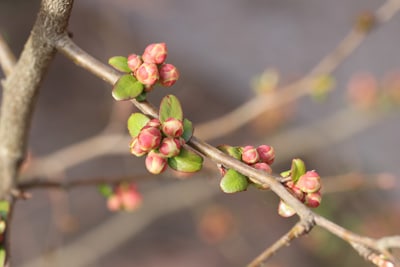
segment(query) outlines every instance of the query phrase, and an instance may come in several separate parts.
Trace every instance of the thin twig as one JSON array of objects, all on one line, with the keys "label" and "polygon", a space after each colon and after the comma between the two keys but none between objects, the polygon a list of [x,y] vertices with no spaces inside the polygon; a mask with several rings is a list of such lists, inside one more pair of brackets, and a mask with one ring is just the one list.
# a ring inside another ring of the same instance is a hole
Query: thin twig
[{"label": "thin twig", "polygon": [[264,251],[258,256],[250,263],[246,266],[249,267],[258,267],[263,266],[263,263],[267,260],[273,255],[280,249],[286,246],[288,246],[291,241],[307,233],[310,229],[308,228],[300,221],[291,228],[286,234],[281,237],[273,244]]},{"label": "thin twig", "polygon": [[6,77],[10,74],[13,68],[16,63],[16,59],[13,53],[3,37],[1,33],[0,34],[0,65]]},{"label": "thin twig", "polygon": [[[217,138],[226,135],[231,132],[238,129],[244,125],[262,114],[266,111],[282,106],[310,93],[312,89],[311,85],[317,75],[331,73],[351,55],[360,45],[365,39],[369,32],[368,30],[360,31],[358,27],[354,27],[335,48],[326,56],[306,75],[301,79],[289,85],[279,89],[275,93],[266,95],[258,95],[230,112],[220,117],[198,125],[196,129],[196,134],[203,139],[208,140]],[[393,17],[400,9],[400,5],[398,0],[387,0],[375,13],[376,21],[374,26],[385,23]]]}]

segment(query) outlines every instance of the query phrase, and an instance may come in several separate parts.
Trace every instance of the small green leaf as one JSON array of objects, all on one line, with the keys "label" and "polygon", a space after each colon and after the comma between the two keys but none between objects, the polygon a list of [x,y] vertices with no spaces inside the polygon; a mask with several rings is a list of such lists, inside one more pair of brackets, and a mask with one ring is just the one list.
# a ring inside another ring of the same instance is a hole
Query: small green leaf
[{"label": "small green leaf", "polygon": [[183,172],[190,172],[190,173],[199,171],[202,168],[203,158],[192,151],[182,148],[179,155],[168,159],[168,164],[172,169]]},{"label": "small green leaf", "polygon": [[187,142],[189,141],[193,134],[193,126],[191,121],[185,118],[183,121],[183,131],[182,138]]},{"label": "small green leaf", "polygon": [[285,178],[290,176],[291,172],[291,170],[286,170],[288,171],[284,171],[280,173],[281,177]]},{"label": "small green leaf", "polygon": [[297,182],[301,175],[302,176],[306,171],[306,167],[304,163],[301,159],[293,159],[292,161],[291,170],[291,174],[292,180],[295,184]]},{"label": "small green leaf", "polygon": [[132,99],[138,96],[142,93],[143,89],[143,84],[139,82],[138,82],[136,78],[129,74],[128,74],[121,76],[121,77],[115,84],[112,93],[113,97],[117,100],[127,100]]},{"label": "small green leaf", "polygon": [[101,195],[107,198],[111,196],[112,194],[113,196],[113,189],[110,185],[106,184],[101,184],[98,186],[98,190]]},{"label": "small green leaf", "polygon": [[220,186],[223,192],[228,193],[234,193],[242,191],[245,191],[247,188],[249,183],[247,177],[232,169],[229,169],[223,177],[220,182]]},{"label": "small green leaf", "polygon": [[116,69],[122,72],[130,73],[131,71],[129,67],[127,62],[127,58],[122,56],[114,56],[116,57],[111,57],[108,62],[108,63]]},{"label": "small green leaf", "polygon": [[162,123],[168,119],[169,118],[174,118],[182,121],[183,117],[183,114],[180,102],[179,101],[174,95],[166,95],[162,100],[160,106],[159,114],[159,118],[161,122]]},{"label": "small green leaf", "polygon": [[143,91],[141,94],[136,97],[136,100],[140,102],[142,102],[146,100],[147,96],[147,92]]},{"label": "small green leaf", "polygon": [[132,137],[136,137],[144,126],[151,120],[145,115],[141,113],[132,113],[128,120],[127,125],[129,132]]},{"label": "small green leaf", "polygon": [[6,252],[3,246],[0,246],[0,267],[4,267],[5,266]]},{"label": "small green leaf", "polygon": [[10,209],[10,203],[7,201],[0,201],[0,213],[1,219],[6,220]]},{"label": "small green leaf", "polygon": [[240,147],[235,147],[228,145],[221,145],[217,147],[217,148],[226,154],[230,155],[232,157],[238,160],[241,160],[242,155]]}]

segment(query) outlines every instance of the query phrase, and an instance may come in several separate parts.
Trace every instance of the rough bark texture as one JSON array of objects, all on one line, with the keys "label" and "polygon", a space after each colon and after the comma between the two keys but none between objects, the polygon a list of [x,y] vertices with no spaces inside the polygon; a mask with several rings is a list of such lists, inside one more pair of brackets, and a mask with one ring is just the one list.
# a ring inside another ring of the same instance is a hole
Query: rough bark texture
[{"label": "rough bark texture", "polygon": [[19,167],[23,159],[26,150],[27,140],[32,115],[40,85],[44,77],[49,65],[55,54],[55,49],[54,44],[57,39],[66,29],[72,6],[73,0],[43,0],[37,19],[22,53],[16,65],[11,73],[3,82],[3,92],[0,121],[0,199],[8,198],[10,190],[14,187]]}]

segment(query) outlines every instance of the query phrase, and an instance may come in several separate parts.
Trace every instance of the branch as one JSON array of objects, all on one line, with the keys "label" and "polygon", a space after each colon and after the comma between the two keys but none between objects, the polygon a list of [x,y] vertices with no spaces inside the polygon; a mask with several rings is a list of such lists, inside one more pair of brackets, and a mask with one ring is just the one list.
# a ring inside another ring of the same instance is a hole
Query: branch
[{"label": "branch", "polygon": [[[283,185],[279,182],[278,178],[255,169],[225,154],[212,146],[193,136],[186,146],[188,146],[211,160],[215,163],[224,165],[225,167],[234,169],[246,176],[251,177],[253,181],[261,185],[266,185],[270,187],[272,191],[295,210],[303,223],[311,230],[314,225],[318,225],[338,236],[349,243],[362,245],[387,256],[387,252],[379,248],[373,239],[358,235],[314,213],[288,192]],[[96,59],[89,55],[81,49],[65,34],[57,43],[57,49],[79,65],[111,84],[118,80],[120,75],[106,65],[103,64]],[[157,118],[157,111],[149,102],[139,102],[133,99],[131,102],[140,110],[145,114],[153,118]]]},{"label": "branch", "polygon": [[[226,114],[218,118],[206,122],[197,126],[196,131],[197,135],[205,140],[216,139],[236,130],[265,112],[292,102],[300,97],[308,95],[311,91],[315,76],[322,74],[327,74],[331,73],[351,55],[360,45],[368,35],[370,31],[366,29],[362,30],[359,27],[355,26],[336,47],[326,56],[306,75],[301,79],[289,85],[277,90],[276,93],[265,95],[259,95]],[[400,9],[400,5],[398,0],[387,0],[373,15],[375,26],[385,23],[393,17]]]},{"label": "branch", "polygon": [[284,235],[282,237],[269,247],[251,262],[247,267],[258,267],[262,266],[263,263],[273,255],[280,249],[286,246],[288,246],[291,241],[307,233],[310,229],[307,224],[304,224],[300,221],[294,226]]}]

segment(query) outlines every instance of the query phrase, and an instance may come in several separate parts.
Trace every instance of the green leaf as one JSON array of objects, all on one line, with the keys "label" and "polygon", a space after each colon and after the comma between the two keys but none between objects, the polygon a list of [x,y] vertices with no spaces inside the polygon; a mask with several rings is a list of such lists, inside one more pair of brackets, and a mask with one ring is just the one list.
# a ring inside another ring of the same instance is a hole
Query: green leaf
[{"label": "green leaf", "polygon": [[292,180],[295,184],[299,179],[301,175],[302,176],[306,171],[306,167],[303,161],[302,160],[297,158],[298,159],[293,159],[292,161],[291,170],[291,174]]},{"label": "green leaf", "polygon": [[280,173],[281,177],[285,178],[290,176],[291,172],[291,170],[286,170],[288,171],[284,171]]},{"label": "green leaf", "polygon": [[132,137],[134,137],[138,136],[138,135],[141,130],[150,120],[147,116],[141,113],[132,113],[128,120],[127,125],[129,132]]},{"label": "green leaf", "polygon": [[238,160],[241,160],[242,155],[240,147],[235,147],[228,145],[221,145],[217,147],[217,148],[226,154],[230,155],[232,157]]},{"label": "green leaf", "polygon": [[107,198],[114,194],[113,190],[112,186],[111,186],[107,184],[101,184],[99,185],[98,186],[98,190],[101,195]]},{"label": "green leaf", "polygon": [[168,119],[169,118],[174,118],[182,121],[183,117],[183,114],[180,102],[179,101],[174,95],[166,95],[162,100],[160,106],[159,114],[159,118],[161,122],[162,123]]},{"label": "green leaf", "polygon": [[142,102],[146,100],[147,96],[147,92],[143,91],[141,94],[136,97],[136,100],[140,102]]},{"label": "green leaf", "polygon": [[122,72],[130,73],[131,71],[131,70],[128,65],[127,60],[127,58],[122,56],[114,56],[116,57],[111,57],[108,62],[108,63],[116,69]]},{"label": "green leaf", "polygon": [[187,142],[189,141],[193,134],[193,126],[191,121],[185,118],[183,121],[183,131],[182,138]]},{"label": "green leaf", "polygon": [[112,93],[114,99],[119,100],[127,100],[132,99],[138,96],[142,93],[144,87],[142,83],[138,82],[136,78],[129,74],[128,74],[121,76],[121,77],[115,84]]},{"label": "green leaf", "polygon": [[5,264],[6,254],[5,248],[2,246],[0,246],[0,267],[4,267]]},{"label": "green leaf", "polygon": [[192,151],[182,148],[179,155],[168,159],[168,164],[172,169],[183,172],[190,172],[190,173],[199,171],[202,168],[203,158]]},{"label": "green leaf", "polygon": [[223,177],[220,182],[220,186],[223,192],[228,193],[234,193],[242,191],[245,191],[247,188],[249,183],[247,177],[232,169],[229,169]]},{"label": "green leaf", "polygon": [[6,220],[10,209],[10,203],[7,201],[0,201],[0,215],[3,220]]}]

